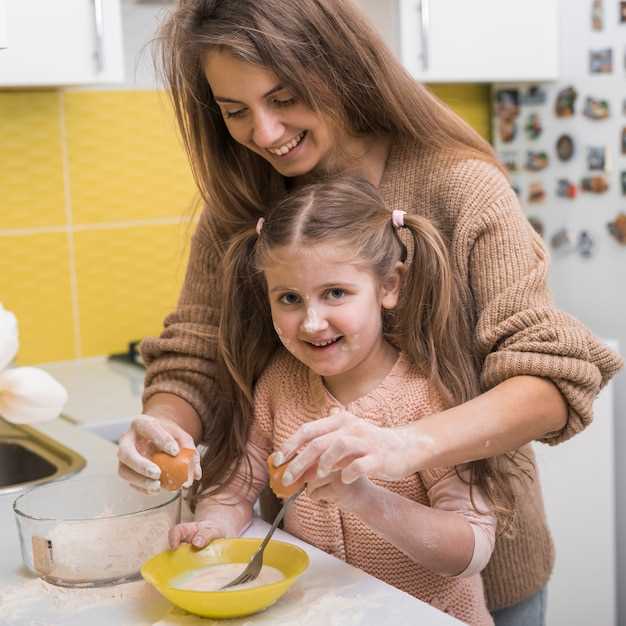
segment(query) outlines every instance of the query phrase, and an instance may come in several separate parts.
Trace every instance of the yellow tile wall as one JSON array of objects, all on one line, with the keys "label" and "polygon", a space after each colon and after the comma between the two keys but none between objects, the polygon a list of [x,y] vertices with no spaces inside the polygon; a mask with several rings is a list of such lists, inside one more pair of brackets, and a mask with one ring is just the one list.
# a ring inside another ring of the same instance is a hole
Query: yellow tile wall
[{"label": "yellow tile wall", "polygon": [[[175,304],[182,281],[192,227],[190,217],[195,191],[167,99],[162,92],[146,91],[0,91],[0,303],[17,315],[20,333],[19,365],[91,356],[125,350],[128,341],[159,332],[163,318]],[[431,89],[488,139],[489,133],[489,87],[477,85],[432,85]]]},{"label": "yellow tile wall", "polygon": [[26,364],[105,354],[126,349],[127,342],[160,331],[163,318],[175,305],[186,261],[194,187],[166,97],[160,92],[32,91],[0,93],[0,302],[18,317],[20,340],[17,364]]}]

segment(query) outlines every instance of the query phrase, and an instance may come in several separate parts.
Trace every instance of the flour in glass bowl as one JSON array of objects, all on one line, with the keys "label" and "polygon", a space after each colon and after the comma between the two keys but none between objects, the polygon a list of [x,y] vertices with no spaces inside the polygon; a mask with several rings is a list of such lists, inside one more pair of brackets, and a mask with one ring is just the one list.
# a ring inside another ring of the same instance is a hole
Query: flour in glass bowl
[{"label": "flour in glass bowl", "polygon": [[69,521],[59,523],[47,533],[46,538],[51,544],[52,559],[44,574],[50,579],[57,579],[66,583],[88,583],[92,581],[105,580],[137,575],[142,564],[151,557],[168,548],[168,531],[175,522],[166,511],[148,517],[99,517],[86,521]]}]

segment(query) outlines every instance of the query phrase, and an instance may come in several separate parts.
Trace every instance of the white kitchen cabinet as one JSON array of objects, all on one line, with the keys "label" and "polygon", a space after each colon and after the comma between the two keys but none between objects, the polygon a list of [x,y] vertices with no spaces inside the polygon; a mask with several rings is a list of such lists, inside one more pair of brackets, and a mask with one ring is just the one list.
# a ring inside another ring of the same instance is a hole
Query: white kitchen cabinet
[{"label": "white kitchen cabinet", "polygon": [[423,82],[493,82],[513,77],[518,81],[533,81],[556,80],[558,72],[558,4],[557,0],[439,0],[357,0],[384,38],[416,79]]},{"label": "white kitchen cabinet", "polygon": [[6,28],[6,4],[5,0],[0,0],[0,50],[4,49],[7,45]]},{"label": "white kitchen cabinet", "polygon": [[4,16],[4,22],[0,29],[0,33],[5,32],[7,49],[0,51],[0,87],[83,85],[122,82],[124,74],[123,63],[120,0],[0,0],[0,21]]}]

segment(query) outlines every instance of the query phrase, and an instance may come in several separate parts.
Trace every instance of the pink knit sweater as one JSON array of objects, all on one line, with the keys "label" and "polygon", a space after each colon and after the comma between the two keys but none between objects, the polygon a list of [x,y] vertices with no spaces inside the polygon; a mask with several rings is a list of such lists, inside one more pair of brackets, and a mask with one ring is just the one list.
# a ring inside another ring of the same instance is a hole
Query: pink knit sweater
[{"label": "pink knit sweater", "polygon": [[[493,623],[486,606],[482,581],[478,571],[466,576],[467,570],[455,578],[439,575],[410,560],[407,556],[372,530],[356,515],[339,510],[335,505],[311,500],[304,492],[288,509],[285,518],[285,529],[292,534],[394,586],[472,625],[488,625]],[[265,371],[255,389],[255,416],[251,440],[260,450],[260,457],[265,458],[304,423],[326,416],[332,407],[341,406],[326,389],[321,378],[282,349]],[[440,410],[441,406],[434,391],[402,353],[392,370],[378,386],[367,395],[343,407],[355,415],[381,426],[398,426]],[[383,487],[421,504],[456,510],[460,501],[463,508],[456,512],[465,516],[474,529],[488,533],[490,544],[483,566],[490,555],[495,541],[495,520],[491,514],[480,515],[471,506],[468,488],[447,468],[417,473],[398,482],[372,481]],[[446,494],[437,492],[438,485],[449,479],[452,473],[459,487],[450,488]],[[480,492],[476,490],[480,511],[487,510]],[[454,490],[465,490],[464,499],[458,498]]]}]

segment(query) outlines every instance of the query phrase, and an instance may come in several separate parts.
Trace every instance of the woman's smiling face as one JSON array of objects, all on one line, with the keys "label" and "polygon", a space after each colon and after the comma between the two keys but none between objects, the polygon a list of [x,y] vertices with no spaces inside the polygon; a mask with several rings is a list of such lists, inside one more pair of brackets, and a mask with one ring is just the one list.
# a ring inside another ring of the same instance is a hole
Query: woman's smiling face
[{"label": "woman's smiling face", "polygon": [[329,121],[302,102],[269,70],[237,59],[227,51],[210,50],[205,57],[204,72],[214,97],[220,109],[228,131],[237,142],[263,157],[283,176],[292,177],[305,175],[326,165],[332,153],[335,140]]}]

